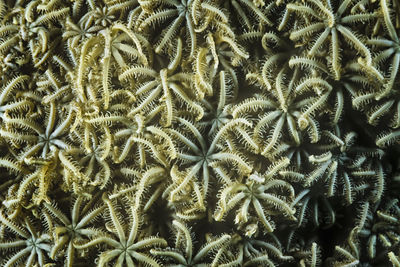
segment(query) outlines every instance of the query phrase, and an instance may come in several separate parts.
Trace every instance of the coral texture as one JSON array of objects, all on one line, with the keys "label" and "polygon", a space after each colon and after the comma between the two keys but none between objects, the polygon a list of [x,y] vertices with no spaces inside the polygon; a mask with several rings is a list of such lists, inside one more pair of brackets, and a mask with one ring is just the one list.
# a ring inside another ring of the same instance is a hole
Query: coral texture
[{"label": "coral texture", "polygon": [[400,266],[400,4],[397,0],[0,0],[0,266],[129,266],[295,266],[306,267],[329,266]]}]

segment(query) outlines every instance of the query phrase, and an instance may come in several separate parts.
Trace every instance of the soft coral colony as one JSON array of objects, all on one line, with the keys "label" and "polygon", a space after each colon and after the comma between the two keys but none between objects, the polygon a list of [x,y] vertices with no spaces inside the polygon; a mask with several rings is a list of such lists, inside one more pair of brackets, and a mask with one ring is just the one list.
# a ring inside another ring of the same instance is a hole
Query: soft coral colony
[{"label": "soft coral colony", "polygon": [[394,0],[111,0],[0,0],[0,199],[0,266],[308,266],[400,266],[400,74],[400,3]]}]

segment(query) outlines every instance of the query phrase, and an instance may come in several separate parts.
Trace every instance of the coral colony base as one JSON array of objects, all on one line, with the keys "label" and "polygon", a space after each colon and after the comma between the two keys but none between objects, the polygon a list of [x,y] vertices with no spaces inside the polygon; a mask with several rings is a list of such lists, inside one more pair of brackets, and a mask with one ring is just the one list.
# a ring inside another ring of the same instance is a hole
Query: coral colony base
[{"label": "coral colony base", "polygon": [[400,266],[400,3],[396,0],[71,0],[0,0],[0,266],[130,266],[299,266],[304,267],[339,266]]}]

